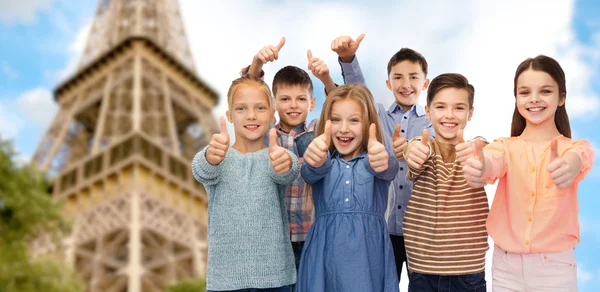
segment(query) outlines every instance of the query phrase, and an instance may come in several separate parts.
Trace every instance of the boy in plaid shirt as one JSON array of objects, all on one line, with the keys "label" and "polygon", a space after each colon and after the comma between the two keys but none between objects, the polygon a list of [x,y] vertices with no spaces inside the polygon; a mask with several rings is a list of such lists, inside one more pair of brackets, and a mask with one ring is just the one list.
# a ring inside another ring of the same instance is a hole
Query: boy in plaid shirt
[{"label": "boy in plaid shirt", "polygon": [[[279,122],[273,126],[278,132],[277,144],[293,152],[302,164],[304,152],[314,137],[314,130],[317,123],[317,118],[307,123],[307,116],[315,107],[316,99],[313,94],[313,84],[307,72],[295,66],[286,66],[279,70],[273,78],[272,89],[275,99],[275,105],[279,118]],[[305,182],[299,174],[295,181],[286,190],[286,205],[292,246],[296,262],[296,269],[298,267],[304,242],[313,220],[313,203],[311,194],[305,194]],[[277,60],[281,49],[285,43],[285,37],[275,46],[265,46],[255,55],[250,66],[242,69],[241,76],[249,75],[262,78],[264,74],[262,68],[264,64]],[[325,85],[326,92],[330,92],[336,87],[324,62],[317,58],[313,58],[310,49],[307,53],[309,71]],[[267,139],[264,144],[269,144]]]}]

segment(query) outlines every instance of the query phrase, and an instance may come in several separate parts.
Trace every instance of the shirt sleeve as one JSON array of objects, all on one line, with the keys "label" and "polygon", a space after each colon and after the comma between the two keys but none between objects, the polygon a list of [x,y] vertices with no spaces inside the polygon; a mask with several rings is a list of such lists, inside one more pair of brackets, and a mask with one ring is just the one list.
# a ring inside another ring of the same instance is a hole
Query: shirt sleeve
[{"label": "shirt sleeve", "polygon": [[343,63],[340,57],[338,61],[341,67],[342,75],[345,84],[359,84],[366,85],[365,79],[361,69],[360,65],[356,56],[355,56],[351,63]]},{"label": "shirt sleeve", "polygon": [[507,170],[506,147],[507,149],[506,141],[502,139],[496,139],[493,143],[486,145],[483,150],[484,155],[486,164],[486,167],[490,167],[490,175],[486,178],[484,178],[486,183],[493,184],[497,179],[502,177],[506,174]]},{"label": "shirt sleeve", "polygon": [[572,145],[564,152],[566,153],[571,151],[575,153],[580,157],[581,163],[581,168],[579,172],[574,179],[574,182],[579,182],[584,179],[585,175],[591,170],[594,159],[594,152],[593,148],[589,142],[584,140],[580,140],[576,141],[573,141]]},{"label": "shirt sleeve", "polygon": [[196,154],[192,162],[192,171],[193,175],[197,181],[207,186],[219,184],[221,177],[221,170],[223,162],[227,159],[227,155],[224,159],[220,164],[216,165],[211,165],[206,159],[206,152],[209,146],[207,146]]}]

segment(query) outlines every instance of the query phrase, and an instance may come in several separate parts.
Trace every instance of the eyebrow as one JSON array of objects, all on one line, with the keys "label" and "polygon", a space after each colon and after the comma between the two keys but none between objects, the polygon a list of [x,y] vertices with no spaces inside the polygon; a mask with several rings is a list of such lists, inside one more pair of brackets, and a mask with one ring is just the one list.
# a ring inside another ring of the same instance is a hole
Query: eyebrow
[{"label": "eyebrow", "polygon": [[[419,75],[419,73],[417,72],[413,72],[408,74],[410,76],[416,75]],[[398,75],[402,76],[404,74],[400,73],[393,73],[394,76]]]},{"label": "eyebrow", "polygon": [[[541,88],[548,87],[553,88],[556,86],[552,85],[548,84],[549,85],[545,85],[541,86]],[[518,87],[517,90],[524,89],[529,89],[529,87],[527,86],[520,86],[522,87]]]}]

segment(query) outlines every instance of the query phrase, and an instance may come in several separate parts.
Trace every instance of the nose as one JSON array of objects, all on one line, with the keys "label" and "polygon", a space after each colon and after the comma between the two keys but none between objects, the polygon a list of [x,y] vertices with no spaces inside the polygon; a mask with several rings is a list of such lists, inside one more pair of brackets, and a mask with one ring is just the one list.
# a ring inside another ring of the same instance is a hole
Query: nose
[{"label": "nose", "polygon": [[251,108],[249,109],[248,109],[247,113],[247,117],[245,117],[249,120],[255,120],[256,118],[256,110],[252,108]]},{"label": "nose", "polygon": [[298,104],[296,100],[295,99],[291,99],[291,102],[290,107],[294,109],[298,107]]},{"label": "nose", "polygon": [[540,100],[538,93],[532,93],[530,96],[529,102],[532,103],[538,103]]},{"label": "nose", "polygon": [[408,89],[409,87],[410,89],[410,82],[408,78],[404,78],[406,79],[403,79],[402,84],[402,88]]},{"label": "nose", "polygon": [[342,133],[347,133],[349,131],[349,127],[348,122],[344,121],[342,121],[341,124],[339,131]]}]

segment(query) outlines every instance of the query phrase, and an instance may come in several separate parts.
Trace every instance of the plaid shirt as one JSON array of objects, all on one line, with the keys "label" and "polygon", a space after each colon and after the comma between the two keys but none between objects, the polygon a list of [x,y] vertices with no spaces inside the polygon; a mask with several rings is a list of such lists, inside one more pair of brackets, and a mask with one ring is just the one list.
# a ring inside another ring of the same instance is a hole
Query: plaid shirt
[{"label": "plaid shirt", "polygon": [[[298,242],[305,241],[308,232],[313,221],[313,210],[314,206],[311,194],[304,194],[305,188],[305,183],[300,173],[290,186],[287,187],[285,200],[287,209],[290,234],[292,242]],[[278,144],[292,152],[298,156],[300,165],[303,163],[303,157],[301,157],[314,136],[314,132],[317,121],[316,119],[311,121],[308,127],[303,123],[295,127],[288,133],[284,132],[279,123],[275,127],[279,135],[278,138]]]}]

